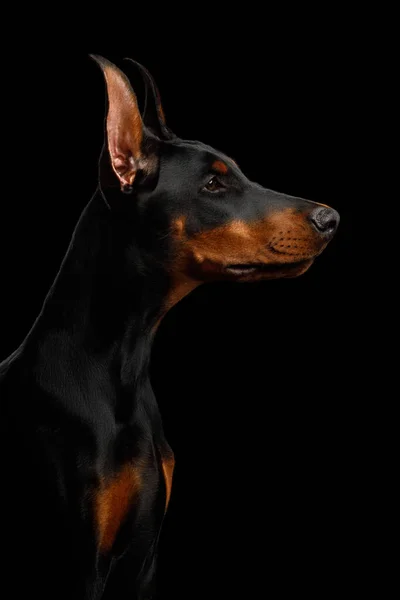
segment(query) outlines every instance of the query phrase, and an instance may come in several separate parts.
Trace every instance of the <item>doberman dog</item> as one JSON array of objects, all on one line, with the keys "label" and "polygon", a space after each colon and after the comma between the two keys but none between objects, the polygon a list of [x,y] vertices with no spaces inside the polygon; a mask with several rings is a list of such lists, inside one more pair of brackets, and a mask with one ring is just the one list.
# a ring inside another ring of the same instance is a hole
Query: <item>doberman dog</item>
[{"label": "doberman dog", "polygon": [[247,282],[298,276],[306,271],[332,238],[339,223],[339,213],[325,205],[272,191],[248,180],[233,160],[203,143],[180,139],[167,128],[157,87],[146,69],[136,63],[147,86],[146,108],[141,112],[127,75],[103,57],[93,56],[104,74],[108,96],[105,143],[99,164],[99,187],[81,215],[64,260],[37,319],[21,346],[0,365],[1,393],[1,457],[3,524],[2,590],[13,589],[13,597],[27,597],[37,593],[42,600],[150,599],[155,595],[156,556],[158,537],[171,492],[175,457],[164,436],[162,422],[149,377],[150,350],[159,323],[167,311],[201,283],[220,280]]}]

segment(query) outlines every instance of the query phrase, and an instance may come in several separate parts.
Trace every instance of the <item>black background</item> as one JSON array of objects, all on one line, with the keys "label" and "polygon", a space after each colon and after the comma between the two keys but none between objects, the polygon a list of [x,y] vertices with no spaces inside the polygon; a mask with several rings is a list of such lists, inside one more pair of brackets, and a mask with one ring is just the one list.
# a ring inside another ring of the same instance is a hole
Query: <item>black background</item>
[{"label": "black background", "polygon": [[100,53],[122,66],[125,55],[141,61],[158,82],[169,127],[181,137],[203,141],[233,156],[247,176],[267,187],[334,206],[342,216],[338,234],[308,273],[297,279],[248,285],[216,284],[201,287],[171,310],[159,329],[153,351],[152,378],[169,440],[177,459],[173,493],[160,544],[160,586],[163,598],[259,597],[261,590],[277,588],[280,595],[296,590],[320,593],[339,588],[354,569],[358,508],[353,494],[357,479],[356,411],[351,363],[357,350],[352,325],[352,296],[351,215],[358,203],[352,184],[354,57],[343,44],[345,30],[288,36],[245,38],[232,36],[227,44],[200,43],[212,30],[199,39],[195,36],[177,45],[133,42],[118,46],[102,43],[81,52],[55,52],[19,45],[4,64],[3,154],[0,235],[1,278],[0,359],[8,355],[23,339],[39,311],[64,254],[78,216],[96,188],[98,156],[102,147],[105,92],[102,73],[88,57],[88,52]]}]

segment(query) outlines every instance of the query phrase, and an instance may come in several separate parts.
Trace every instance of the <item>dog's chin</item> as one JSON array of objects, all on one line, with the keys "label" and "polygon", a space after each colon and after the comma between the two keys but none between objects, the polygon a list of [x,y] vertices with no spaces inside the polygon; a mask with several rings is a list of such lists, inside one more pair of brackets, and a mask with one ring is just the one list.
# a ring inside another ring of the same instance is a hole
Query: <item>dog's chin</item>
[{"label": "dog's chin", "polygon": [[280,263],[265,263],[233,264],[224,266],[224,273],[232,280],[247,282],[281,278],[294,278],[306,272],[313,262],[315,258],[311,258],[290,263],[278,264]]}]

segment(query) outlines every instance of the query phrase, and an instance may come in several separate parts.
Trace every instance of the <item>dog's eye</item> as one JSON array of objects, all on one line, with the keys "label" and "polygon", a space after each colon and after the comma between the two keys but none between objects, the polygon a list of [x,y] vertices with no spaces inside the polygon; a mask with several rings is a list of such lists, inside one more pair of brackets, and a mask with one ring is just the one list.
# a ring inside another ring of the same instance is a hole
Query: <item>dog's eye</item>
[{"label": "dog's eye", "polygon": [[222,184],[216,176],[213,176],[207,183],[204,187],[203,189],[211,193],[221,191],[225,189],[224,185]]}]

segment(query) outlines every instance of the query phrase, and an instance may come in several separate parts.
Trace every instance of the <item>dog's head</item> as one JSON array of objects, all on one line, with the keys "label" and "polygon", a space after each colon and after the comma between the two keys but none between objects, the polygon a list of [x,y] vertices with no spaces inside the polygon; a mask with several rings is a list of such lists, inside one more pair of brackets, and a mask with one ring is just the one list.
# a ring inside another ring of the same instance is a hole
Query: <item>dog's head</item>
[{"label": "dog's head", "polygon": [[339,224],[339,215],[334,209],[322,204],[272,191],[248,180],[234,161],[222,153],[200,142],[182,140],[171,133],[166,124],[158,90],[148,71],[138,64],[146,83],[149,97],[145,111],[141,115],[135,94],[126,76],[115,65],[100,57],[93,57],[101,66],[107,85],[109,107],[106,121],[108,156],[112,177],[119,190],[119,206],[123,206],[145,245],[147,240],[164,240],[161,260],[175,285],[182,288],[176,295],[181,296],[203,281],[217,280],[256,281],[266,279],[298,276],[306,271],[332,238]]}]

